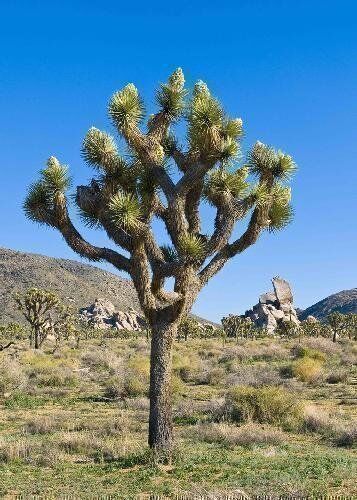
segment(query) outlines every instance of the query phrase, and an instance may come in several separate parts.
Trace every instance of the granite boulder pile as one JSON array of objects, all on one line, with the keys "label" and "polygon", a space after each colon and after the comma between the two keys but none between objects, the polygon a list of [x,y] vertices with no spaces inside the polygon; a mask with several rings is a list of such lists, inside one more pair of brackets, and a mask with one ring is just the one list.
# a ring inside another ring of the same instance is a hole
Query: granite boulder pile
[{"label": "granite boulder pile", "polygon": [[258,303],[251,309],[246,312],[244,316],[251,319],[255,326],[266,328],[269,333],[273,333],[279,324],[286,321],[291,321],[296,324],[300,324],[296,311],[293,305],[293,295],[289,283],[285,280],[279,277],[272,278],[273,291],[268,292],[261,295]]},{"label": "granite boulder pile", "polygon": [[128,312],[116,311],[115,307],[109,300],[97,298],[93,304],[80,310],[80,318],[94,328],[102,329],[115,328],[118,330],[136,331],[144,329],[146,324],[144,319],[138,312],[131,308],[130,307]]}]

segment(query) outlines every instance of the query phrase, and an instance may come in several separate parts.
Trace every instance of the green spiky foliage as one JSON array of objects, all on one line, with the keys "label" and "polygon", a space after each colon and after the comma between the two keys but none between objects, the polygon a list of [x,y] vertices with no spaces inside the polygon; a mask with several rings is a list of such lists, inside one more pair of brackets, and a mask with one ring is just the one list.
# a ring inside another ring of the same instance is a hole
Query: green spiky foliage
[{"label": "green spiky foliage", "polygon": [[[27,217],[33,221],[56,228],[75,252],[92,261],[105,261],[131,276],[152,335],[151,363],[149,445],[157,449],[172,449],[172,428],[170,408],[170,354],[179,323],[188,313],[201,289],[228,261],[255,243],[264,230],[274,232],[285,227],[291,221],[290,191],[287,186],[296,167],[290,156],[260,142],[256,143],[245,158],[241,151],[240,140],[243,135],[243,120],[228,115],[219,101],[202,81],[197,82],[191,94],[187,91],[182,70],[178,69],[156,91],[157,113],[146,117],[143,102],[136,87],[131,84],[116,92],[109,101],[108,114],[125,147],[125,158],[121,155],[114,137],[94,127],[90,128],[83,141],[82,156],[94,173],[92,180],[86,185],[78,186],[74,196],[68,196],[69,179],[66,167],[52,156],[39,178],[30,188],[24,206]],[[90,227],[102,229],[111,241],[110,248],[93,245],[82,236],[70,217],[68,205],[73,198],[82,220]],[[210,234],[202,234],[200,211],[203,203],[209,203],[215,212],[213,228]],[[168,241],[158,243],[154,235],[157,220],[165,227]],[[186,137],[180,132],[180,142],[175,131],[176,125],[186,125]],[[244,219],[239,237],[233,237],[236,224]],[[174,285],[169,291],[164,287],[168,280]]]},{"label": "green spiky foliage", "polygon": [[223,317],[221,321],[223,329],[227,337],[233,337],[237,339],[240,338],[254,338],[255,330],[254,325],[250,319],[237,315],[230,314],[226,317]]},{"label": "green spiky foliage", "polygon": [[31,288],[22,294],[16,293],[14,297],[18,309],[23,315],[29,324],[31,329],[30,344],[34,345],[35,349],[39,349],[47,336],[50,319],[50,314],[56,310],[60,305],[60,301],[57,295],[53,292],[36,288]]}]

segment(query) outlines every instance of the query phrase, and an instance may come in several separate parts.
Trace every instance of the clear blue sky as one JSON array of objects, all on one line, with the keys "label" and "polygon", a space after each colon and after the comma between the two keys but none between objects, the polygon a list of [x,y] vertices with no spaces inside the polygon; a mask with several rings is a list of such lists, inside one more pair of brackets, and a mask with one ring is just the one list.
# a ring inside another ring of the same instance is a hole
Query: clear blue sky
[{"label": "clear blue sky", "polygon": [[[20,1],[2,2],[0,25],[0,131],[1,153],[0,216],[0,246],[69,258],[76,258],[56,232],[32,224],[25,219],[21,207],[26,188],[51,153],[69,165],[75,183],[86,183],[92,173],[79,157],[82,137],[91,125],[110,130],[106,112],[106,104],[111,94],[129,82],[134,82],[152,109],[153,105],[153,88],[179,66],[183,68],[189,85],[199,78],[206,81],[214,94],[220,98],[231,115],[243,117],[246,134],[243,146],[246,150],[256,139],[279,147],[293,155],[300,168],[292,186],[296,214],[294,222],[288,229],[275,235],[264,235],[256,245],[227,265],[201,294],[194,311],[215,321],[230,312],[242,312],[256,302],[259,294],[270,288],[270,278],[279,274],[292,282],[297,306],[304,307],[334,292],[357,286],[357,213],[357,38],[356,29],[357,5],[355,1],[285,1],[165,2],[71,1]],[[105,237],[99,233],[92,233],[91,241],[104,245]]]}]

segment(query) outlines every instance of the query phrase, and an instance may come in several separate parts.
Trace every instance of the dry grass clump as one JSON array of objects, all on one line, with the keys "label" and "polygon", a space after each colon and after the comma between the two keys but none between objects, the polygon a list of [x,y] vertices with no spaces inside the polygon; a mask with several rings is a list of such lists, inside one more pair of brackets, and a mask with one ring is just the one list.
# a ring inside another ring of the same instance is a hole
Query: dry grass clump
[{"label": "dry grass clump", "polygon": [[148,397],[139,397],[127,399],[125,401],[125,408],[136,411],[149,411],[150,406],[150,402]]},{"label": "dry grass clump", "polygon": [[226,372],[223,368],[217,367],[206,371],[205,383],[212,386],[216,386],[221,385],[225,382],[226,378]]},{"label": "dry grass clump", "polygon": [[253,365],[247,364],[231,366],[231,372],[228,376],[226,382],[228,386],[240,385],[257,387],[266,386],[274,386],[281,385],[283,381],[279,373],[279,370],[269,365],[259,363]]},{"label": "dry grass clump", "polygon": [[304,408],[304,416],[303,427],[306,431],[318,433],[331,435],[336,431],[338,424],[336,420],[331,418],[331,417],[327,412],[320,408],[311,405]]},{"label": "dry grass clump", "polygon": [[322,409],[314,406],[305,407],[303,428],[307,431],[316,433],[331,441],[336,445],[342,447],[353,447],[357,445],[357,427],[355,423],[336,418],[336,415],[332,416]]},{"label": "dry grass clump", "polygon": [[222,355],[219,357],[218,362],[227,364],[229,367],[230,363],[230,362],[237,361],[243,362],[248,361],[249,357],[248,353],[246,348],[240,345],[237,344],[233,346],[226,346],[223,351]]},{"label": "dry grass clump", "polygon": [[201,384],[204,380],[206,375],[205,370],[205,366],[206,366],[196,354],[195,352],[187,352],[186,354],[177,352],[175,352],[173,356],[173,372],[184,382],[188,383],[188,382]]},{"label": "dry grass clump", "polygon": [[280,343],[273,343],[270,339],[268,343],[264,342],[262,343],[256,342],[252,342],[246,346],[247,353],[250,359],[257,361],[257,360],[266,361],[280,361],[284,360],[288,358],[289,354],[288,350]]},{"label": "dry grass clump", "polygon": [[203,401],[188,399],[181,399],[174,407],[173,413],[174,421],[178,424],[187,424],[191,425],[203,421],[219,420],[223,416],[224,400],[223,398],[213,399],[213,398],[209,401]]},{"label": "dry grass clump", "polygon": [[125,363],[125,370],[123,369],[106,381],[104,388],[104,396],[110,399],[118,399],[120,398],[146,396],[148,394],[149,384],[150,367],[149,358],[146,356],[138,355],[134,355]]},{"label": "dry grass clump", "polygon": [[335,440],[334,440],[336,445],[338,446],[345,447],[356,447],[357,445],[357,427],[356,422],[349,427],[346,426],[345,428],[336,433]]},{"label": "dry grass clump", "polygon": [[55,465],[58,461],[62,459],[62,455],[54,443],[39,441],[31,441],[25,438],[14,437],[14,436],[9,439],[4,438],[0,438],[0,463],[22,462],[38,466],[44,466],[49,467]]},{"label": "dry grass clump", "polygon": [[60,420],[50,416],[42,415],[38,415],[37,419],[31,419],[25,422],[23,429],[24,434],[45,434],[52,433],[58,430],[63,428],[63,422]]},{"label": "dry grass clump", "polygon": [[249,423],[238,427],[234,425],[225,423],[209,423],[207,424],[199,424],[192,429],[192,436],[199,441],[204,441],[210,443],[219,443],[228,446],[232,446],[236,445],[243,446],[266,445],[278,445],[282,443],[286,440],[286,436],[280,429],[267,425],[260,425],[253,423]]},{"label": "dry grass clump", "polygon": [[78,374],[68,367],[66,366],[41,366],[39,367],[35,367],[29,370],[29,376],[30,382],[32,386],[53,388],[72,388],[78,385],[79,381]]},{"label": "dry grass clump", "polygon": [[303,407],[297,400],[296,395],[290,393],[278,387],[264,387],[260,388],[246,387],[236,387],[226,394],[225,410],[225,414],[228,419],[235,422],[255,422],[280,426],[286,429],[296,429],[300,424],[302,417]]},{"label": "dry grass clump", "polygon": [[0,462],[4,462],[7,463],[16,460],[20,460],[27,461],[31,455],[31,447],[28,441],[24,439],[14,439],[16,438],[6,439],[2,437],[0,439]]},{"label": "dry grass clump", "polygon": [[234,371],[234,366],[240,363],[244,363],[260,361],[281,361],[289,358],[289,351],[283,346],[273,342],[270,339],[269,343],[256,341],[247,341],[245,340],[240,343],[233,346],[226,346],[218,361],[227,365],[227,369]]},{"label": "dry grass clump", "polygon": [[301,345],[295,345],[292,349],[292,354],[297,358],[304,358],[308,357],[308,358],[323,362],[327,361],[326,360],[326,354],[321,351],[320,350]]},{"label": "dry grass clump", "polygon": [[349,375],[349,374],[348,370],[341,368],[340,368],[328,374],[325,379],[327,383],[331,384],[346,383],[348,379]]},{"label": "dry grass clump", "polygon": [[85,351],[81,357],[81,362],[83,366],[89,368],[91,372],[105,373],[109,375],[114,375],[122,366],[122,359],[117,356],[110,351],[102,349],[96,348],[96,350]]},{"label": "dry grass clump", "polygon": [[58,436],[57,442],[60,449],[65,453],[71,456],[93,460],[97,462],[112,461],[129,453],[137,452],[142,444],[135,434],[127,432],[123,432],[119,435],[116,433],[99,435],[94,432],[64,432]]},{"label": "dry grass clump", "polygon": [[22,366],[15,360],[10,359],[5,356],[0,354],[0,396],[12,391],[17,390],[23,389],[26,385],[28,380]]},{"label": "dry grass clump", "polygon": [[314,359],[308,357],[304,357],[299,359],[292,364],[292,373],[298,380],[312,384],[317,382],[322,379],[323,370],[322,369],[322,363],[320,360]]},{"label": "dry grass clump", "polygon": [[329,357],[341,353],[341,347],[339,343],[335,343],[330,339],[325,338],[321,337],[313,338],[315,337],[307,337],[302,340],[302,345],[306,347],[311,349],[321,351]]}]

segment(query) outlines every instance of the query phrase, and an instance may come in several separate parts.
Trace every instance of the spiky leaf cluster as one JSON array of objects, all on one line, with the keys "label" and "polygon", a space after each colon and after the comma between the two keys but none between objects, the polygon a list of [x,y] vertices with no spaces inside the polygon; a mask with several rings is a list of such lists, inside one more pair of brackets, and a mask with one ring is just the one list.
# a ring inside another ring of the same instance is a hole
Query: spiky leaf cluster
[{"label": "spiky leaf cluster", "polygon": [[142,120],[144,113],[144,107],[142,101],[136,88],[133,84],[128,84],[127,86],[113,95],[109,103],[109,114],[113,122],[119,130],[123,132],[132,127],[137,125]]},{"label": "spiky leaf cluster", "polygon": [[86,162],[94,167],[107,172],[115,171],[120,166],[121,160],[118,156],[117,147],[114,138],[110,135],[101,131],[94,127],[91,127],[84,138],[82,149],[82,156]]},{"label": "spiky leaf cluster", "polygon": [[204,82],[199,81],[195,86],[187,117],[189,125],[188,132],[188,137],[192,150],[197,151],[201,157],[214,159],[219,161],[224,164],[226,164],[238,157],[240,150],[238,140],[242,133],[242,119],[228,119],[225,115],[221,105],[218,100],[211,96],[207,86]]},{"label": "spiky leaf cluster", "polygon": [[230,172],[224,168],[219,168],[209,173],[205,186],[204,194],[209,201],[215,201],[217,197],[228,192],[235,197],[239,197],[244,195],[249,185],[246,179],[248,173],[246,168],[238,169],[234,172]]},{"label": "spiky leaf cluster", "polygon": [[50,157],[47,163],[47,167],[41,171],[41,179],[30,186],[23,206],[25,214],[30,220],[41,223],[51,224],[51,216],[55,202],[61,197],[63,197],[70,184],[70,179],[68,175],[68,170],[65,165],[61,165],[55,157]]},{"label": "spiky leaf cluster", "polygon": [[249,154],[248,159],[248,166],[251,173],[261,178],[267,179],[272,177],[275,179],[285,180],[289,179],[296,170],[296,165],[290,156],[280,151],[276,151],[271,147],[264,144],[258,141],[255,144]]},{"label": "spiky leaf cluster", "polygon": [[156,99],[163,112],[167,113],[168,117],[175,121],[183,112],[185,105],[184,99],[187,93],[183,86],[185,82],[183,73],[181,68],[178,68],[170,77],[168,83],[162,84],[157,92]]},{"label": "spiky leaf cluster", "polygon": [[179,251],[182,256],[189,260],[196,261],[200,260],[204,256],[205,248],[205,242],[202,237],[194,234],[186,234],[181,237],[179,243]]},{"label": "spiky leaf cluster", "polygon": [[178,255],[176,250],[173,246],[169,245],[164,245],[160,247],[163,254],[166,262],[176,262],[178,259]]},{"label": "spiky leaf cluster", "polygon": [[291,204],[290,206],[291,195],[291,191],[289,187],[282,186],[281,184],[276,184],[273,189],[271,194],[272,198],[272,202],[270,208],[268,217],[269,219],[269,224],[268,228],[270,232],[278,231],[284,228],[292,221],[294,213]]},{"label": "spiky leaf cluster", "polygon": [[127,230],[132,230],[137,228],[140,222],[141,210],[139,202],[137,198],[131,193],[120,192],[113,196],[109,204],[109,209],[111,216],[112,220],[119,228],[123,228]]}]

